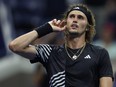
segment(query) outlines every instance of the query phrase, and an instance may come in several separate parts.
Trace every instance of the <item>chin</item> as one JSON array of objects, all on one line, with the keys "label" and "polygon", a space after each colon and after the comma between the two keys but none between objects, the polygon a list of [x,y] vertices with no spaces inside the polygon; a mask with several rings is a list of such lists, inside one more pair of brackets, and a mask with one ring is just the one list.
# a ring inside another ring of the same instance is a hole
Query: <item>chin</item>
[{"label": "chin", "polygon": [[77,32],[69,32],[70,35],[73,35],[76,36],[74,35],[78,36],[80,34]]},{"label": "chin", "polygon": [[67,30],[67,35],[69,35],[73,37],[79,37],[85,33],[87,31],[79,32],[76,30]]},{"label": "chin", "polygon": [[70,30],[67,32],[72,33],[80,33],[76,30]]},{"label": "chin", "polygon": [[79,34],[79,32],[75,31],[67,31],[67,34],[73,36],[78,36]]}]

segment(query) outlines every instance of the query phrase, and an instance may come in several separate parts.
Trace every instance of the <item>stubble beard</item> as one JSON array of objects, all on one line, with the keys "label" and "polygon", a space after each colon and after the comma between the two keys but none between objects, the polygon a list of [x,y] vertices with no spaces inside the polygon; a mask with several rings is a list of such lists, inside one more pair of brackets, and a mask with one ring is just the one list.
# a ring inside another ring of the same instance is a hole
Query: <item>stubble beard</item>
[{"label": "stubble beard", "polygon": [[66,32],[66,36],[75,37],[79,37],[83,35],[86,31],[87,30],[82,31],[81,33],[77,31],[69,31],[67,28]]}]

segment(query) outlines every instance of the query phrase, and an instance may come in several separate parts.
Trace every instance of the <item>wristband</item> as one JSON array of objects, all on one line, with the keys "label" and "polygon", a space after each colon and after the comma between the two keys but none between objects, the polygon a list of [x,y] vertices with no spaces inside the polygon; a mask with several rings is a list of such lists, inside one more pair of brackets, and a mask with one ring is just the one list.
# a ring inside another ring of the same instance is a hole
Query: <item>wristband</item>
[{"label": "wristband", "polygon": [[49,23],[45,23],[45,24],[39,27],[35,28],[35,30],[38,34],[39,37],[41,37],[50,33],[54,31],[53,30],[50,24]]}]

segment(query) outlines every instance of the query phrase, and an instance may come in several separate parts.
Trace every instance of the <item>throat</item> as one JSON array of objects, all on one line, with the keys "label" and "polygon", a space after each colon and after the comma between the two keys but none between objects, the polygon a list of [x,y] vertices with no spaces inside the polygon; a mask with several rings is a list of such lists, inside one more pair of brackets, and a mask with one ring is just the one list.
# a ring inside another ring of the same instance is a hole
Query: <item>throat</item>
[{"label": "throat", "polygon": [[85,42],[86,43],[84,39],[79,40],[81,39],[80,38],[76,38],[72,39],[70,37],[69,41],[68,39],[66,44],[67,46],[68,47],[72,49],[78,49],[84,46]]}]

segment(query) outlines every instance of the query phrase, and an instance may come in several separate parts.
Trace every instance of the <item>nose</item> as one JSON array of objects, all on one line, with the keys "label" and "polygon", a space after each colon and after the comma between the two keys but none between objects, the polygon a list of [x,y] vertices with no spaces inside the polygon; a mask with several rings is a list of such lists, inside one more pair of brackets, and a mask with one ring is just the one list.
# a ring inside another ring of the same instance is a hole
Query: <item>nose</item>
[{"label": "nose", "polygon": [[77,23],[77,18],[75,17],[73,21],[75,23]]}]

